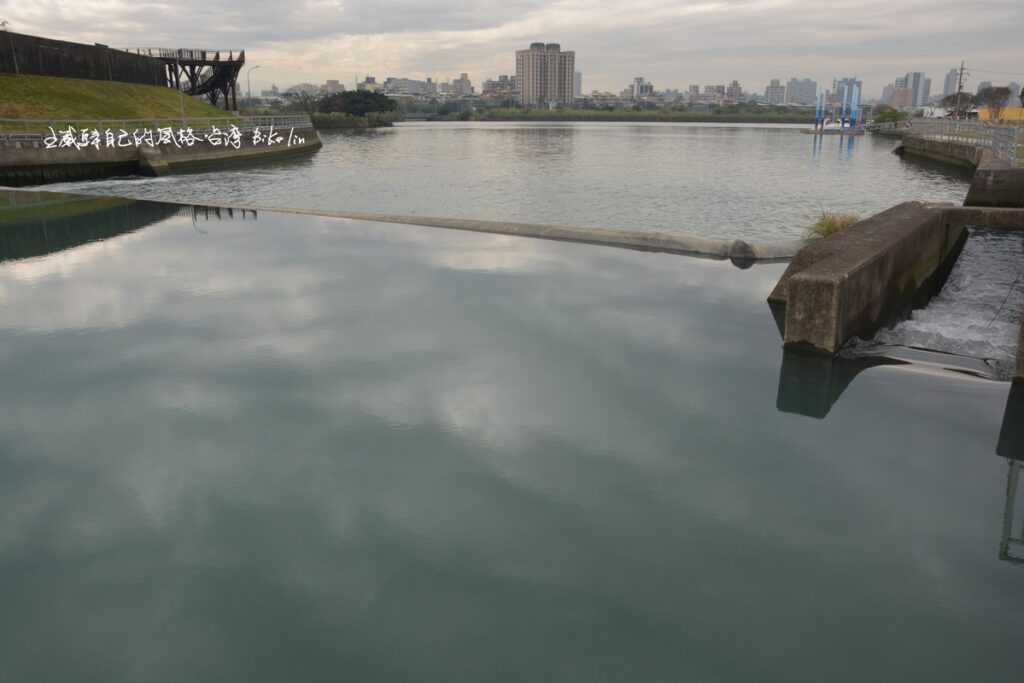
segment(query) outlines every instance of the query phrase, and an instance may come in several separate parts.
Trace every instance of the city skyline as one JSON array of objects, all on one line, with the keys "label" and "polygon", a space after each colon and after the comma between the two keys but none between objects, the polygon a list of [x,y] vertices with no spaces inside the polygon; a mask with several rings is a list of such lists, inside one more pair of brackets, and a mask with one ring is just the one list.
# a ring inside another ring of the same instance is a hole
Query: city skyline
[{"label": "city skyline", "polygon": [[281,16],[279,4],[217,0],[201,3],[185,0],[180,14],[155,13],[123,0],[70,9],[53,0],[31,3],[0,0],[0,17],[9,22],[8,30],[121,47],[147,46],[245,48],[250,64],[262,66],[252,73],[253,90],[337,78],[348,88],[367,75],[446,81],[466,72],[474,83],[515,72],[515,51],[533,42],[558,43],[576,54],[576,69],[587,75],[585,89],[617,92],[639,74],[663,88],[685,90],[691,83],[726,84],[737,79],[748,92],[762,92],[771,79],[809,78],[823,84],[851,75],[865,82],[865,95],[875,99],[899,74],[922,72],[939,84],[952,66],[964,58],[971,72],[965,88],[973,90],[982,79],[998,83],[1024,80],[1024,50],[1015,29],[1024,24],[1024,5],[1011,2],[838,2],[822,7],[778,0],[684,3],[661,0],[641,0],[626,7],[598,0],[547,3],[531,0],[426,3],[408,0],[306,2]]}]

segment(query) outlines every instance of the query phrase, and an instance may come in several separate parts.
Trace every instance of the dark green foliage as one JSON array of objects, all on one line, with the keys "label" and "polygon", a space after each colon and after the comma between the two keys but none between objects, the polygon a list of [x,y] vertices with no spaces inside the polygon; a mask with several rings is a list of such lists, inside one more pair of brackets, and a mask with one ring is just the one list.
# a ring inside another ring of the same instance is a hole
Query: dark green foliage
[{"label": "dark green foliage", "polygon": [[320,113],[344,113],[356,116],[365,116],[371,112],[388,112],[397,110],[397,103],[393,100],[384,95],[368,91],[345,91],[345,92],[328,95],[320,99],[317,108]]},{"label": "dark green foliage", "polygon": [[884,123],[901,121],[907,118],[907,114],[899,111],[887,105],[879,105],[874,108],[872,116],[873,123]]}]

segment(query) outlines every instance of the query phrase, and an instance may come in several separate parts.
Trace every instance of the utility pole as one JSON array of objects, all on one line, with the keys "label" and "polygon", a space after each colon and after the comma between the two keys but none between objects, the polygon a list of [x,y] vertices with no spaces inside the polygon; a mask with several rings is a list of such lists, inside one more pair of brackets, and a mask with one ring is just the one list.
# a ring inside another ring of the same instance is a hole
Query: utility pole
[{"label": "utility pole", "polygon": [[964,76],[969,74],[965,69],[964,61],[962,61],[959,70],[957,91],[956,104],[956,119],[966,118],[966,111],[962,117],[961,108],[961,102],[964,80]]},{"label": "utility pole", "polygon": [[247,96],[250,101],[248,106],[252,106],[251,76],[251,71],[260,68],[261,65],[257,65],[250,67],[247,71]]}]

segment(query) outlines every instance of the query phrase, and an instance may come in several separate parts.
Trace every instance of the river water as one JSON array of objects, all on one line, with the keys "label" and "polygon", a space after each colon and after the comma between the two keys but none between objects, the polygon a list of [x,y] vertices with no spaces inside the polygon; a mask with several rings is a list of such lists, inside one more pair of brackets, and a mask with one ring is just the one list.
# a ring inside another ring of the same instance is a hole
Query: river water
[{"label": "river water", "polygon": [[324,148],[307,158],[194,175],[65,184],[53,189],[198,203],[245,203],[267,207],[312,208],[577,225],[640,230],[657,230],[723,238],[774,239],[798,237],[823,209],[870,214],[909,199],[963,202],[970,177],[938,166],[902,160],[890,153],[896,142],[875,136],[822,138],[803,134],[799,125],[760,125],[588,123],[410,123],[371,132],[322,132]]},{"label": "river water", "polygon": [[557,242],[268,212],[255,214],[10,193],[0,210],[0,681],[465,681],[946,682],[1018,680],[1024,616],[1023,548],[1004,545],[1008,527],[1019,537],[1023,495],[1007,486],[1024,453],[1024,398],[1004,383],[884,359],[828,360],[786,354],[765,298],[785,265],[752,266]]}]

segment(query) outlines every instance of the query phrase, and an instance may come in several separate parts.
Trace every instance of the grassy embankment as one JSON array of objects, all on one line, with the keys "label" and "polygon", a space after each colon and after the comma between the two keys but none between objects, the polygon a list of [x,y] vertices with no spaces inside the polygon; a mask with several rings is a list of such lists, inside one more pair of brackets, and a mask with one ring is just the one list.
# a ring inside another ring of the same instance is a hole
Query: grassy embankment
[{"label": "grassy embankment", "polygon": [[768,111],[764,112],[693,112],[682,110],[646,110],[638,111],[625,109],[615,110],[575,110],[571,109],[555,110],[530,110],[497,108],[478,112],[476,118],[485,121],[576,121],[635,122],[695,122],[744,123],[813,123],[814,119],[813,113]]},{"label": "grassy embankment", "polygon": [[[106,121],[109,126],[120,120],[142,119],[162,125],[181,125],[183,106],[186,119],[211,118],[231,119],[232,115],[198,98],[183,96],[171,88],[117,82],[24,75],[0,74],[0,132],[43,132],[51,121],[55,128],[64,128],[69,124],[79,127],[95,127],[96,121]],[[26,121],[12,121],[3,119],[20,119]]]}]

